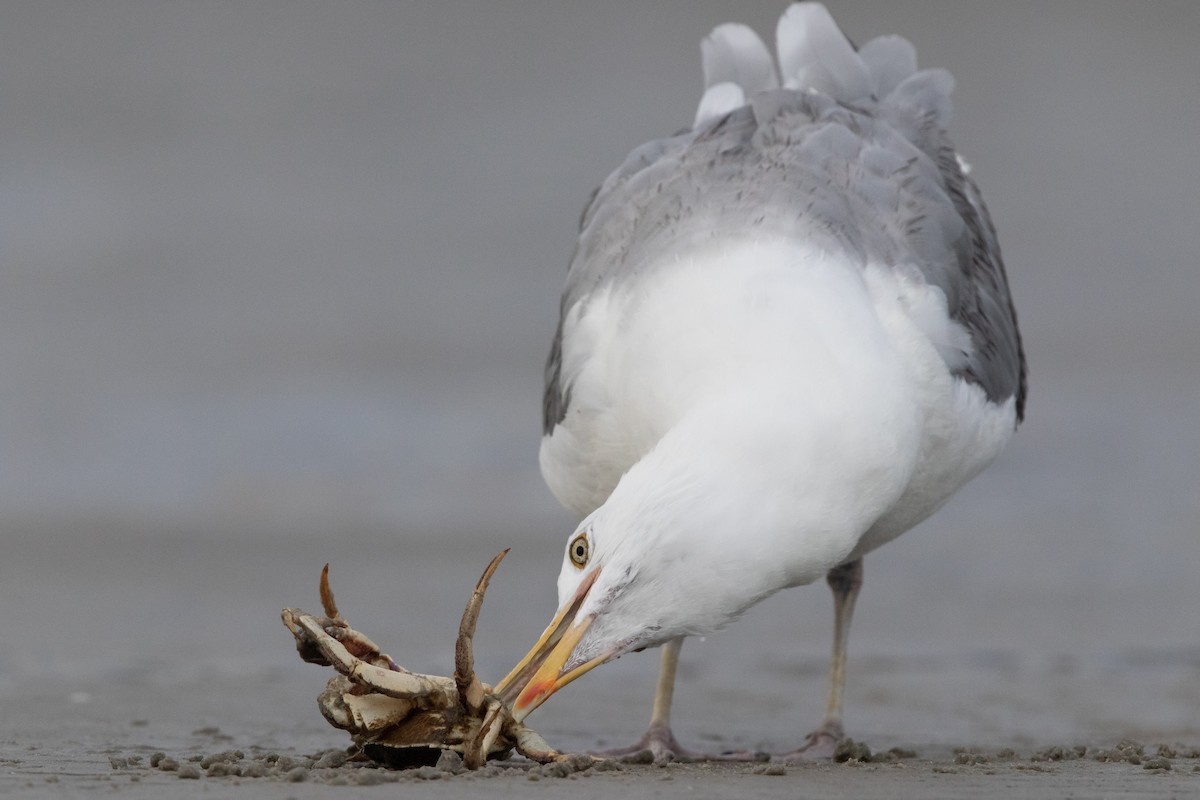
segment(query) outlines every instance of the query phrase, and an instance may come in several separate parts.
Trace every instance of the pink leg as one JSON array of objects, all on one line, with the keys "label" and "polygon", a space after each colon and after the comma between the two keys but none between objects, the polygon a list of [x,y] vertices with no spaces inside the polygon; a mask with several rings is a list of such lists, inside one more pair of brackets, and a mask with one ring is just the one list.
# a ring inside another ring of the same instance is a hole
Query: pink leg
[{"label": "pink leg", "polygon": [[836,747],[844,737],[842,718],[843,693],[845,684],[848,636],[856,600],[863,581],[863,563],[861,558],[831,570],[826,579],[834,595],[835,623],[829,694],[825,716],[818,728],[807,736],[805,744],[793,751],[779,755],[777,759],[786,761],[812,760],[832,757]]},{"label": "pink leg", "polygon": [[713,755],[686,749],[676,740],[670,727],[670,715],[677,667],[683,639],[678,637],[664,645],[651,722],[645,734],[631,746],[604,751],[598,755],[622,758],[632,758],[648,754],[656,764],[674,761],[735,760],[754,760],[754,754],[747,752]]}]

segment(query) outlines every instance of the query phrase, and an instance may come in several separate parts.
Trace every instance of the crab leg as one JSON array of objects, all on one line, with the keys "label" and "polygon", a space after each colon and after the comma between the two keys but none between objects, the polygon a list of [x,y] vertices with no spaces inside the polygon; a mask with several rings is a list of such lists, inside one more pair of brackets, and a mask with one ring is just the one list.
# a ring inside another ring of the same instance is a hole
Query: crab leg
[{"label": "crab leg", "polygon": [[455,649],[455,665],[454,680],[462,703],[472,716],[479,716],[484,701],[485,691],[474,669],[472,641],[488,584],[497,567],[510,550],[506,549],[493,558],[481,576],[469,600],[462,617]]},{"label": "crab leg", "polygon": [[464,744],[463,755],[464,766],[468,769],[473,770],[480,768],[485,762],[504,726],[506,709],[498,698],[491,695],[488,699],[481,718],[475,731]]},{"label": "crab leg", "polygon": [[320,581],[320,596],[323,608],[327,617],[334,621],[344,622],[344,618],[340,614],[336,604],[335,599],[329,584],[328,574],[330,565],[326,563],[322,571]]},{"label": "crab leg", "polygon": [[311,615],[293,607],[282,610],[282,620],[292,634],[301,657],[309,662],[332,667],[336,671],[317,700],[322,713],[333,726],[346,730],[370,757],[390,764],[394,757],[401,764],[419,763],[425,752],[446,749],[462,752],[465,766],[475,770],[483,765],[489,757],[509,753],[514,746],[529,757],[542,762],[567,758],[550,747],[540,736],[517,721],[499,693],[479,679],[474,666],[473,639],[490,579],[507,553],[507,549],[493,558],[479,579],[462,615],[456,643],[454,676],[447,677],[414,673],[401,668],[364,634],[350,627],[338,608],[329,583],[329,566],[321,570],[320,597],[325,616]]},{"label": "crab leg", "polygon": [[540,734],[521,723],[513,722],[505,732],[515,741],[516,749],[527,758],[542,763],[548,763],[561,758],[561,753],[550,746]]},{"label": "crab leg", "polygon": [[335,669],[353,682],[365,686],[387,696],[402,699],[413,699],[441,693],[454,692],[453,684],[449,678],[405,672],[397,672],[362,660],[356,657],[341,643],[328,634],[317,620],[295,609],[286,609],[284,613],[284,620],[293,633],[312,641]]}]

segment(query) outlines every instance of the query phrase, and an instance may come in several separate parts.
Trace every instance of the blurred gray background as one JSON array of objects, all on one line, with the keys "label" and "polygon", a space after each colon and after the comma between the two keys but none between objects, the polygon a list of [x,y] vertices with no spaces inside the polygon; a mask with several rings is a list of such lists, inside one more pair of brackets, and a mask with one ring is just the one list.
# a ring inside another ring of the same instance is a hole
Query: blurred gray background
[{"label": "blurred gray background", "polygon": [[[497,678],[524,652],[553,612],[560,548],[575,521],[555,504],[537,473],[542,369],[579,213],[589,192],[637,144],[689,124],[701,91],[698,40],[721,21],[745,21],[770,38],[784,1],[679,2],[5,3],[0,11],[0,393],[0,698],[53,695],[36,715],[47,730],[82,712],[169,719],[176,694],[205,697],[222,727],[261,732],[266,720],[327,735],[311,704],[323,676],[297,661],[275,616],[282,605],[316,606],[316,573],[328,559],[345,613],[410,667],[446,672],[460,606],[485,561],[504,545],[517,548],[496,578],[477,647],[484,677]],[[958,79],[953,136],[974,168],[999,230],[1031,365],[1027,423],[998,463],[924,527],[870,558],[852,645],[848,726],[878,739],[1013,738],[1148,729],[1194,734],[1200,726],[1200,493],[1197,489],[1200,394],[1200,155],[1200,3],[857,2],[829,3],[842,28],[857,41],[896,32],[915,43],[923,66],[948,67]],[[822,586],[771,599],[726,634],[686,647],[678,723],[682,733],[790,748],[822,710],[830,604]],[[643,655],[599,671],[538,712],[544,726],[575,747],[640,732],[657,660]]]}]

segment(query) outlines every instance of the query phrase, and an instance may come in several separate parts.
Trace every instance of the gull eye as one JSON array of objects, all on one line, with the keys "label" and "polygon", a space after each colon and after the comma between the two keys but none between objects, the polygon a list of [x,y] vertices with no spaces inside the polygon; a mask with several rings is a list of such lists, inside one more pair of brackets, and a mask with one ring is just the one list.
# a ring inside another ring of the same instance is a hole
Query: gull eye
[{"label": "gull eye", "polygon": [[590,550],[588,538],[586,533],[581,533],[572,540],[568,547],[568,553],[571,560],[574,565],[581,568],[587,564]]}]

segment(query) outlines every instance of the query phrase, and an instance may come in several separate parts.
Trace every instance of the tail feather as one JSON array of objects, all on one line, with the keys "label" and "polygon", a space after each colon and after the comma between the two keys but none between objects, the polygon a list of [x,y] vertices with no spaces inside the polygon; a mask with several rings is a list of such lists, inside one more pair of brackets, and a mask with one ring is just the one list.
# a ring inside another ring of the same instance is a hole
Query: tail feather
[{"label": "tail feather", "polygon": [[703,69],[706,89],[723,82],[729,82],[740,86],[746,94],[779,87],[774,61],[768,49],[759,36],[748,26],[729,22],[717,27],[701,43]]},{"label": "tail feather", "polygon": [[900,36],[889,35],[878,37],[869,41],[859,49],[858,55],[865,64],[873,80],[876,98],[882,99],[888,95],[907,78],[917,71],[917,58],[915,49],[912,44]]},{"label": "tail feather", "polygon": [[857,51],[821,3],[806,1],[793,3],[781,16],[776,31],[779,72],[766,45],[748,26],[730,23],[716,27],[701,43],[705,88],[694,122],[695,129],[765,95],[759,94],[779,87],[781,78],[784,89],[819,92],[841,103],[877,102],[897,110],[901,118],[895,122],[915,129],[908,133],[919,136],[918,126],[931,123],[944,129],[950,121],[953,80],[943,69],[918,71],[915,47],[900,36],[882,36],[871,40]]},{"label": "tail feather", "polygon": [[736,109],[746,104],[747,97],[742,87],[735,83],[727,81],[715,84],[707,89],[702,97],[696,113],[693,128],[698,129],[710,121],[723,116]]},{"label": "tail feather", "polygon": [[910,75],[889,95],[888,102],[895,106],[906,106],[920,110],[927,115],[932,115],[931,122],[943,130],[949,127],[952,115],[952,95],[955,83],[954,79],[950,73],[943,69],[926,69]]},{"label": "tail feather", "polygon": [[754,31],[745,25],[729,23],[717,27],[701,43],[703,70],[706,90],[697,109],[694,127],[699,127],[706,122],[744,105],[748,96],[760,91],[776,88],[778,84],[774,61],[766,46]]},{"label": "tail feather", "polygon": [[817,90],[841,102],[851,102],[870,96],[874,89],[870,72],[824,6],[817,2],[794,3],[780,18],[777,28],[777,49],[785,88]]}]

